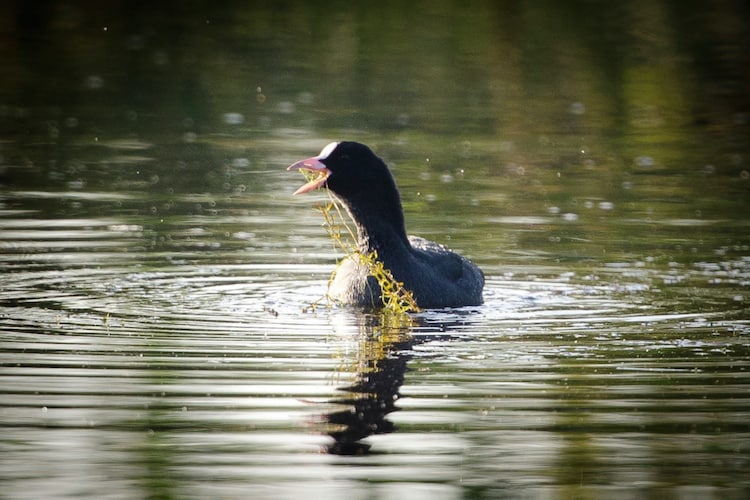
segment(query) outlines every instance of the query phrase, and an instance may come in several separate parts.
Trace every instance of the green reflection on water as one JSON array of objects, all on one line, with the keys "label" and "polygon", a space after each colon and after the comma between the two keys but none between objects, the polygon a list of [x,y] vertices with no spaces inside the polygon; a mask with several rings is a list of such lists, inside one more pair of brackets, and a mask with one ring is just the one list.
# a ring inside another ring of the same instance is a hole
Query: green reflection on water
[{"label": "green reflection on water", "polygon": [[[55,271],[123,261],[124,274],[196,264],[331,262],[334,257],[313,213],[290,198],[298,179],[282,170],[290,161],[315,152],[330,139],[350,138],[369,143],[394,167],[411,231],[447,244],[478,261],[496,285],[515,272],[527,282],[572,284],[577,305],[586,299],[581,290],[648,307],[646,315],[705,314],[705,326],[676,322],[661,329],[643,318],[631,329],[628,314],[612,313],[612,328],[557,321],[553,333],[519,340],[517,349],[557,363],[525,368],[545,380],[557,406],[509,411],[495,423],[401,425],[407,430],[469,432],[467,448],[492,449],[492,459],[528,449],[514,444],[508,433],[488,436],[482,426],[528,430],[534,440],[554,434],[562,451],[554,462],[530,461],[538,478],[562,486],[561,494],[587,495],[586,485],[647,479],[651,485],[699,484],[746,488],[747,449],[727,442],[747,431],[743,394],[748,274],[749,110],[748,6],[741,2],[471,2],[380,2],[376,5],[236,3],[220,7],[190,3],[101,4],[5,2],[0,17],[5,43],[0,45],[0,210],[14,219],[4,225],[3,262],[24,277],[38,266]],[[169,496],[182,477],[172,476],[169,440],[158,434],[142,436],[143,488],[156,496]],[[477,374],[429,363],[429,358],[410,365],[428,388],[430,369],[455,387]],[[56,221],[83,221],[88,237],[60,231],[34,247],[36,232],[10,239],[9,230],[56,227]],[[5,273],[2,284],[20,287],[7,303],[24,304],[28,290],[41,294],[35,307],[65,310],[63,297],[49,297],[28,284],[18,285]],[[128,312],[135,317],[154,295],[163,300],[148,308],[179,309],[156,282],[141,296],[134,293]],[[495,477],[479,453],[468,460],[486,476],[465,487],[466,495],[491,489]],[[142,426],[170,426],[180,407],[152,407]],[[644,418],[615,412],[621,389],[651,412]],[[86,244],[109,232],[121,237],[111,255]],[[457,414],[488,405],[486,400],[463,394],[467,405],[450,409]],[[681,404],[691,404],[701,422],[680,422]],[[108,297],[112,291],[82,282],[82,295]],[[664,376],[664,363],[670,369],[699,370],[692,378]],[[490,376],[513,382],[523,377],[494,367]],[[622,377],[617,364],[641,370],[632,380]],[[722,402],[723,425],[714,425],[715,399]],[[584,336],[579,344],[563,341],[566,331]],[[738,386],[703,397],[708,388],[732,384]],[[522,416],[524,410],[543,421],[538,427]],[[112,223],[96,225],[84,221],[112,216]],[[91,309],[123,314],[96,301]],[[190,296],[185,284],[174,293]],[[207,270],[191,286],[207,281]],[[703,452],[718,460],[709,465]]]}]

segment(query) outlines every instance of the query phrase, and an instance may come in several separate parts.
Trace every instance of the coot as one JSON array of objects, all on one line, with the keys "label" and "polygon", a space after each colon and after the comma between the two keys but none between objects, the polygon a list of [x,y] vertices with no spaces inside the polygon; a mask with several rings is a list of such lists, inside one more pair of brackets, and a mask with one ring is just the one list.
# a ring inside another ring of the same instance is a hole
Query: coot
[{"label": "coot", "polygon": [[[286,170],[305,170],[318,174],[314,179],[300,187],[294,194],[302,194],[326,185],[345,206],[356,225],[359,250],[364,253],[375,251],[387,270],[412,293],[420,308],[456,307],[482,304],[483,272],[473,263],[442,245],[419,237],[407,236],[400,196],[394,180],[386,164],[365,145],[357,142],[331,142],[316,156],[295,163]],[[342,261],[329,290],[331,297],[346,304],[374,307],[382,306],[379,286],[359,259],[347,258]]]}]

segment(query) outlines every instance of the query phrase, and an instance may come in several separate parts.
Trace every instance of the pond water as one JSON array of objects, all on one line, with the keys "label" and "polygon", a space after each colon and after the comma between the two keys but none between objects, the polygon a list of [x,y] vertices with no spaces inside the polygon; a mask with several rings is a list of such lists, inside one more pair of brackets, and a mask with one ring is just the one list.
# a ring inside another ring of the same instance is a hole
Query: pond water
[{"label": "pond water", "polygon": [[[750,490],[750,87],[746,3],[644,2],[506,2],[387,2],[377,5],[230,5],[220,12],[192,4],[91,5],[21,2],[3,4],[0,80],[0,483],[3,498],[747,498]],[[400,186],[409,233],[436,240],[473,259],[486,274],[485,305],[463,309],[430,310],[395,320],[382,314],[320,303],[338,255],[321,224],[324,192],[292,197],[303,178],[284,167],[341,138],[366,142],[389,163]]]}]

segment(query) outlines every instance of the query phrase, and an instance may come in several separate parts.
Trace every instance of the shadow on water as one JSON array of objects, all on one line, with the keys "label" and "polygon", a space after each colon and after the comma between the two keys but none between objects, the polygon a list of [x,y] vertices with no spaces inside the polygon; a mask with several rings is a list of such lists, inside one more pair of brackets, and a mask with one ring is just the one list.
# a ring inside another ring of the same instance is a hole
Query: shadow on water
[{"label": "shadow on water", "polygon": [[[435,340],[450,340],[455,337],[448,332],[452,325],[446,322],[430,323],[423,318],[379,312],[363,314],[359,319],[359,330],[358,345],[351,364],[354,377],[353,383],[337,389],[347,395],[331,399],[328,403],[346,407],[323,415],[324,432],[333,438],[334,442],[325,448],[328,453],[338,455],[365,455],[371,452],[371,444],[362,441],[371,435],[392,433],[398,429],[387,417],[391,413],[399,410],[396,403],[400,398],[400,389],[404,382],[409,362],[413,356],[412,350],[416,345]],[[417,328],[420,334],[415,335]]]},{"label": "shadow on water", "polygon": [[328,427],[326,431],[335,441],[325,449],[329,453],[340,455],[363,455],[370,452],[371,445],[361,441],[374,434],[383,434],[395,431],[393,423],[386,418],[388,414],[398,410],[396,403],[399,398],[399,389],[403,385],[408,362],[411,357],[410,351],[416,339],[410,333],[406,318],[394,320],[398,324],[390,325],[385,315],[368,314],[361,318],[359,344],[352,367],[355,371],[354,383],[338,389],[347,394],[343,397],[331,399],[330,403],[347,407],[324,415],[324,421]]}]

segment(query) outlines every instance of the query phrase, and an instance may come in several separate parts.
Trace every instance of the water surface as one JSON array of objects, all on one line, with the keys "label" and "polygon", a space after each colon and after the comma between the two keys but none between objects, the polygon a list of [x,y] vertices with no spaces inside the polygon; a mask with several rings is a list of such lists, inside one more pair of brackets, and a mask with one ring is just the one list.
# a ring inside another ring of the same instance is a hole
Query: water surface
[{"label": "water surface", "polygon": [[[0,484],[6,498],[94,497],[99,498],[745,498],[750,490],[750,318],[747,314],[750,255],[747,10],[740,2],[709,6],[683,2],[475,4],[470,9],[449,2],[385,3],[375,11],[365,6],[230,6],[220,12],[204,7],[38,5],[17,1],[3,7],[0,100]],[[401,190],[409,231],[452,247],[476,262],[487,274],[484,306],[425,312],[399,319],[318,302],[339,254],[321,226],[323,193],[291,197],[303,179],[284,168],[339,138],[366,142],[391,165]]]}]

